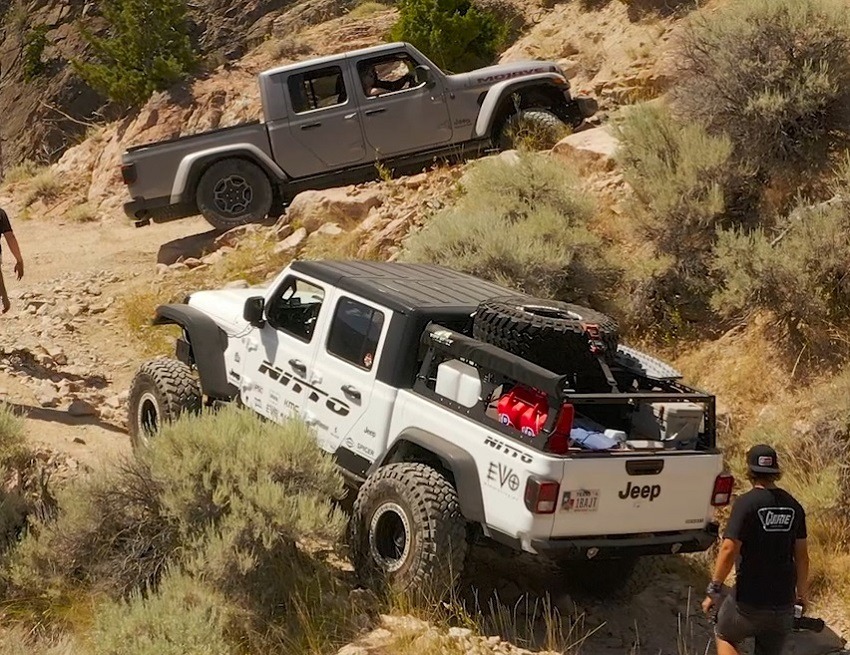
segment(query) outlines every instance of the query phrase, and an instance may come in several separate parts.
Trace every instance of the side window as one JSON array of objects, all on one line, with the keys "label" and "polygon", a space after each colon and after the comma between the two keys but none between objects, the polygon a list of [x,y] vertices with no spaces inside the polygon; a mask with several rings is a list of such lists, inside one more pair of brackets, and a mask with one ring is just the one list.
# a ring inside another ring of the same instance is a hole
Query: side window
[{"label": "side window", "polygon": [[276,295],[270,300],[266,312],[266,317],[269,325],[276,329],[309,343],[312,339],[313,334],[324,297],[324,289],[292,276],[284,282]]},{"label": "side window", "polygon": [[417,84],[414,73],[417,63],[413,58],[404,53],[369,59],[359,62],[357,66],[358,74],[364,93],[367,97],[375,97],[386,94],[420,87],[425,83]]},{"label": "side window", "polygon": [[364,370],[371,370],[384,322],[384,314],[380,311],[349,298],[343,297],[338,303],[331,327],[327,347],[328,352]]},{"label": "side window", "polygon": [[340,105],[347,103],[347,95],[341,67],[331,66],[324,68],[290,76],[288,80],[288,87],[295,113],[303,113],[308,111]]}]

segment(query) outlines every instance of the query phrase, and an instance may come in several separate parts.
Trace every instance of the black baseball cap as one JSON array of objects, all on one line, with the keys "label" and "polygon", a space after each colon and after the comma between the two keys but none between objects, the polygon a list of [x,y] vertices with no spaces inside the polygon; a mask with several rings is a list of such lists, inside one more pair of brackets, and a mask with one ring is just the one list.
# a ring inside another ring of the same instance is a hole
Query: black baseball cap
[{"label": "black baseball cap", "polygon": [[754,473],[765,474],[778,474],[780,471],[777,454],[774,448],[765,444],[760,444],[752,447],[748,452],[747,457],[747,463],[750,471]]}]

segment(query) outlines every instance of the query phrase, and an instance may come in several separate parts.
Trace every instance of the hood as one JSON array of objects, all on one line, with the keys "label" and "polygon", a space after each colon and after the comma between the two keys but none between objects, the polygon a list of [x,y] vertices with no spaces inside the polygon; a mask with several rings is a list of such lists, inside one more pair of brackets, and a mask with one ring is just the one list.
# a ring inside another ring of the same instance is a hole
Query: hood
[{"label": "hood", "polygon": [[496,65],[479,69],[466,73],[451,75],[450,80],[455,85],[470,88],[482,87],[488,88],[501,81],[523,77],[542,73],[553,72],[563,75],[563,73],[556,63],[548,61],[520,61]]},{"label": "hood", "polygon": [[227,289],[195,292],[190,295],[188,304],[211,316],[218,323],[224,327],[231,327],[244,326],[243,309],[247,298],[265,295],[267,289],[258,287],[245,289]]}]

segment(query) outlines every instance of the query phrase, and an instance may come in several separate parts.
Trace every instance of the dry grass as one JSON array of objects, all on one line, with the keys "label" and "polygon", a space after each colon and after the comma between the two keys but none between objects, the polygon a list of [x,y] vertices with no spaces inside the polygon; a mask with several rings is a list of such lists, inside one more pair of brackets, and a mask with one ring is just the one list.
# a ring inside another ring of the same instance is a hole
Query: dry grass
[{"label": "dry grass", "polygon": [[66,214],[66,218],[70,221],[77,223],[83,223],[94,222],[98,220],[98,216],[96,210],[88,203],[84,202],[71,208]]},{"label": "dry grass", "polygon": [[363,0],[356,5],[347,15],[351,20],[359,20],[371,18],[377,14],[390,10],[390,7],[386,4],[372,0]]},{"label": "dry grass", "polygon": [[252,235],[240,242],[236,249],[211,266],[185,271],[168,272],[164,277],[142,283],[128,291],[120,300],[121,312],[130,335],[140,354],[147,356],[171,354],[173,350],[173,338],[179,334],[179,329],[175,327],[150,325],[158,305],[181,301],[186,295],[194,291],[216,288],[236,279],[241,279],[251,284],[260,283],[286,266],[291,259],[291,254],[273,253],[277,241],[265,234]]},{"label": "dry grass", "polygon": [[22,199],[24,207],[29,207],[38,200],[47,201],[54,199],[61,192],[61,183],[56,173],[51,168],[45,168],[28,180],[27,187]]},{"label": "dry grass", "polygon": [[30,179],[40,171],[41,167],[31,160],[27,160],[10,168],[3,176],[3,186],[5,187],[25,181]]}]

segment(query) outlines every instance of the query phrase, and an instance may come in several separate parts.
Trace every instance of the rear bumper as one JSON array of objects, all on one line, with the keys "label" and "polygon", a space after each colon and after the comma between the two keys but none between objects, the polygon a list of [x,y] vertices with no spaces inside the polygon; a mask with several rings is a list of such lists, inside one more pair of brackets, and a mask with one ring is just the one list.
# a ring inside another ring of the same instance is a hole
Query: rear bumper
[{"label": "rear bumper", "polygon": [[550,539],[532,540],[531,545],[537,553],[558,560],[571,560],[588,559],[588,552],[592,549],[597,550],[592,559],[603,559],[696,552],[706,551],[717,540],[719,532],[718,525],[711,523],[705,529],[645,535],[630,535],[603,537]]},{"label": "rear bumper", "polygon": [[150,199],[138,197],[123,205],[125,214],[136,222],[137,226],[146,224],[150,222],[165,222],[191,216],[197,213],[196,207],[188,203],[171,204],[170,197],[164,196]]}]

